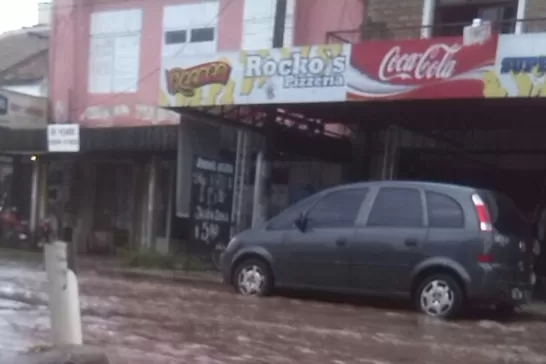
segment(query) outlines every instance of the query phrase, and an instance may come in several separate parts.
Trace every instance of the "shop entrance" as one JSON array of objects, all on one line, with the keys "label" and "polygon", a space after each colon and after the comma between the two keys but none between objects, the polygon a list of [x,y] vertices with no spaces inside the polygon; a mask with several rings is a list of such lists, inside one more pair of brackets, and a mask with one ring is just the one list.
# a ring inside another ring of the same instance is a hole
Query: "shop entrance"
[{"label": "shop entrance", "polygon": [[[263,151],[265,157],[273,167],[265,193],[269,200],[283,201],[278,206],[270,204],[264,217],[269,217],[284,206],[293,202],[297,193],[279,192],[279,186],[272,188],[275,184],[284,185],[288,179],[286,166],[304,156],[303,161],[327,161],[343,170],[337,179],[338,183],[375,179],[397,179],[426,180],[461,184],[497,190],[510,196],[530,220],[535,223],[546,198],[546,148],[543,140],[546,135],[546,127],[537,116],[545,114],[546,104],[541,99],[481,99],[483,100],[397,101],[381,102],[266,105],[246,107],[246,118],[229,117],[215,110],[214,114],[192,109],[178,110],[185,116],[191,115],[239,126],[260,135],[265,144],[256,144],[251,156],[253,168],[257,167],[259,153]],[[303,195],[328,186],[306,189],[304,183],[297,187]],[[253,187],[259,182],[252,168],[249,184]],[[304,168],[299,172],[306,177],[314,175]],[[329,130],[336,130],[339,134],[327,136]],[[284,195],[284,199],[278,199],[280,193]]]}]

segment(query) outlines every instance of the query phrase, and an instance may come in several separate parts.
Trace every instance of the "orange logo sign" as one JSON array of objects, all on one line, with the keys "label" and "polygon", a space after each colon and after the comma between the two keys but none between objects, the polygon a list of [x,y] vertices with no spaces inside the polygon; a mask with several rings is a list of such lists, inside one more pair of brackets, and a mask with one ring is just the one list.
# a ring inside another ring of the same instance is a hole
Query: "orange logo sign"
[{"label": "orange logo sign", "polygon": [[167,89],[170,95],[182,94],[183,96],[190,97],[194,96],[197,88],[212,84],[218,84],[225,85],[228,83],[232,69],[229,63],[221,61],[217,61],[198,65],[190,68],[180,68],[176,67],[166,71]]}]

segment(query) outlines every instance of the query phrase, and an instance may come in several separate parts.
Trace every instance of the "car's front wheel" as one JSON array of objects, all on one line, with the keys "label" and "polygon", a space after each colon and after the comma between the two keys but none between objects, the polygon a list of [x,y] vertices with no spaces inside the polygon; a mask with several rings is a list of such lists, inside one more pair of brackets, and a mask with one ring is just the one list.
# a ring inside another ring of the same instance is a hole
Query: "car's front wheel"
[{"label": "car's front wheel", "polygon": [[271,293],[272,287],[273,277],[268,265],[262,261],[257,259],[248,259],[240,263],[235,270],[233,278],[233,284],[237,292],[246,296],[265,296]]},{"label": "car's front wheel", "polygon": [[416,306],[421,311],[429,316],[445,319],[454,317],[460,312],[464,299],[464,294],[462,288],[458,282],[448,275],[442,274],[428,276],[424,279],[415,293]]}]

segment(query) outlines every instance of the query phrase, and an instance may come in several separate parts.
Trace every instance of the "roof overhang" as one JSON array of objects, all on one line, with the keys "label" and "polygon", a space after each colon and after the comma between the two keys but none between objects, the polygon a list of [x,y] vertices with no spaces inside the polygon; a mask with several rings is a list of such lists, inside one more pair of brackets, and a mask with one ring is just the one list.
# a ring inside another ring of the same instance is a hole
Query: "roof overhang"
[{"label": "roof overhang", "polygon": [[29,130],[44,129],[47,127],[48,113],[48,101],[46,97],[41,97],[29,95],[12,91],[0,87],[0,127],[15,130]]}]

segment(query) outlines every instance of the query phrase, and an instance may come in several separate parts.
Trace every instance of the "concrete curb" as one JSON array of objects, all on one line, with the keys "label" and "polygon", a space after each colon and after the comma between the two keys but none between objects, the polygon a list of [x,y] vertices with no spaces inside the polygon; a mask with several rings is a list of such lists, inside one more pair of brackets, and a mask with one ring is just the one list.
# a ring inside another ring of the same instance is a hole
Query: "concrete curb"
[{"label": "concrete curb", "polygon": [[85,346],[67,346],[63,347],[55,347],[44,352],[23,354],[9,359],[9,361],[0,360],[0,364],[64,364],[68,363],[73,364],[109,364],[111,363],[106,354],[99,349]]},{"label": "concrete curb", "polygon": [[122,278],[140,280],[150,280],[166,282],[195,283],[217,285],[217,286],[222,284],[222,278],[218,272],[194,272],[172,271],[159,271],[139,269],[107,268],[102,269],[97,269],[93,270],[99,275],[115,278]]}]

